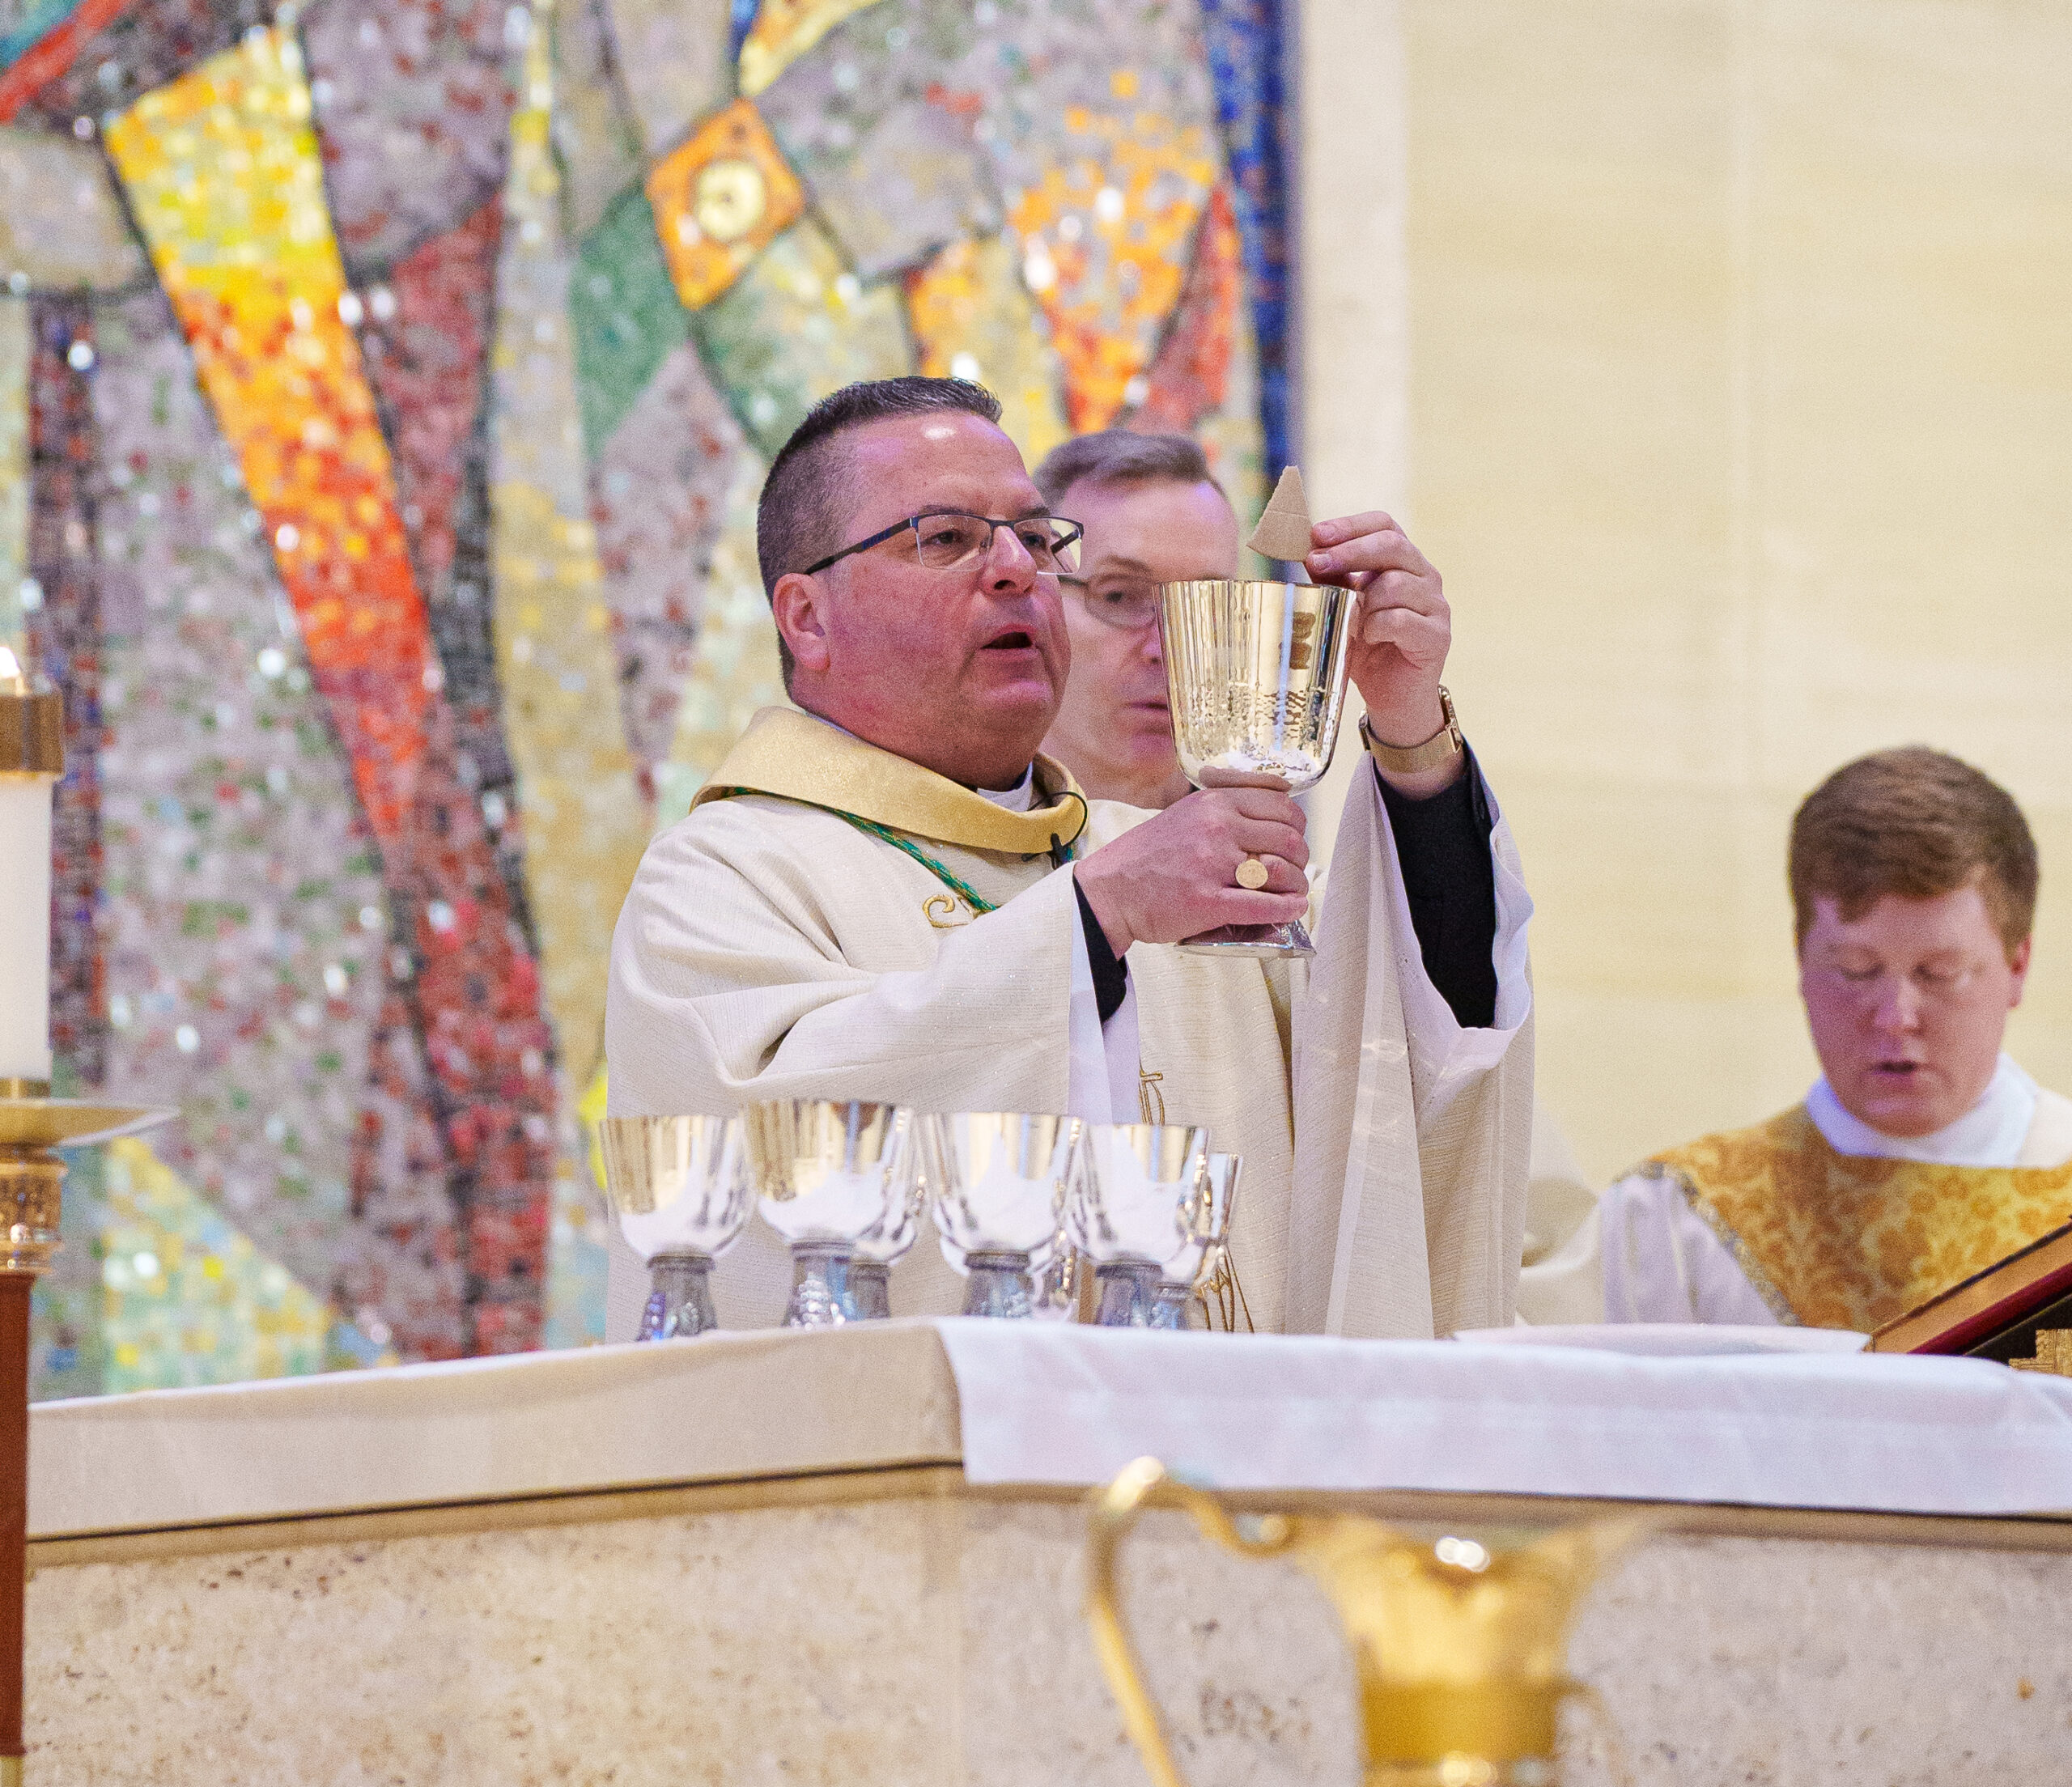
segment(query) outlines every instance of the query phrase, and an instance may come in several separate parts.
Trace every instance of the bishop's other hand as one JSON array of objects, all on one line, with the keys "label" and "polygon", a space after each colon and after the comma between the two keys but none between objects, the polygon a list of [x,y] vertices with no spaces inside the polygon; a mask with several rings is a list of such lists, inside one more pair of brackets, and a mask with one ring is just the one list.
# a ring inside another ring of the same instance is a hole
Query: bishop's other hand
[{"label": "bishop's other hand", "polygon": [[[1304,918],[1309,904],[1304,814],[1280,778],[1208,770],[1204,787],[1085,857],[1074,868],[1080,889],[1118,957],[1135,942],[1171,943],[1225,926],[1279,926]],[[1264,866],[1267,878],[1257,890],[1240,885],[1238,871],[1248,859]]]}]

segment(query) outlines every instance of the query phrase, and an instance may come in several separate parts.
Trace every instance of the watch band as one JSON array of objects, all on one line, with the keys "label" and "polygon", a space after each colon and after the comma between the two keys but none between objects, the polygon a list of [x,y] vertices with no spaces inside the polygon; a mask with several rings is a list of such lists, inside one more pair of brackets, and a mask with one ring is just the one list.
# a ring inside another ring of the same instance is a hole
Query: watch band
[{"label": "watch band", "polygon": [[1382,768],[1399,775],[1411,775],[1446,766],[1466,748],[1450,694],[1442,685],[1438,690],[1443,717],[1441,727],[1430,738],[1412,747],[1396,747],[1384,743],[1375,737],[1364,714],[1359,721],[1359,731],[1368,749]]}]

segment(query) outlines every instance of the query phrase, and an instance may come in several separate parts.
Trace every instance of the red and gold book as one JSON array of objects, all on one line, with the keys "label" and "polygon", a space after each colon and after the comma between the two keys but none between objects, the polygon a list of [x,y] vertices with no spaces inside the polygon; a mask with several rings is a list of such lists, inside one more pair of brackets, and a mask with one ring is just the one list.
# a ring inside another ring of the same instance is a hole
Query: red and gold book
[{"label": "red and gold book", "polygon": [[2072,1328],[2072,1223],[2051,1231],[2005,1259],[1976,1274],[1878,1329],[1869,1343],[1872,1352],[1976,1356],[2006,1360],[2034,1356],[2037,1330]]}]

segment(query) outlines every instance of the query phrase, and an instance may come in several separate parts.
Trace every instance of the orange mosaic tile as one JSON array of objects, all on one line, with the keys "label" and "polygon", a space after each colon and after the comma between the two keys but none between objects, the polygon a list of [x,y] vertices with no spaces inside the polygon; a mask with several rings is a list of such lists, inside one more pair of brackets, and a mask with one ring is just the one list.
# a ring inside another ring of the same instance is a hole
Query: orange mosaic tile
[{"label": "orange mosaic tile", "polygon": [[724,293],[768,244],[799,219],[805,208],[805,191],[751,101],[740,100],[711,117],[688,140],[650,168],[646,184],[660,244],[676,290],[686,308],[698,309]]},{"label": "orange mosaic tile", "polygon": [[1126,115],[1075,107],[1066,114],[1067,129],[1085,146],[1079,157],[1047,168],[1041,181],[1024,189],[1010,208],[1010,222],[1021,239],[1024,278],[1045,311],[1065,373],[1067,414],[1075,433],[1105,428],[1146,394],[1142,380],[1165,324],[1180,297],[1190,240],[1217,173],[1212,146],[1204,133],[1147,111]]},{"label": "orange mosaic tile", "polygon": [[399,834],[410,803],[411,771],[423,749],[437,669],[397,505],[391,466],[355,338],[341,313],[350,296],[329,214],[299,50],[280,30],[253,30],[240,44],[142,99],[107,125],[105,143],[264,527],[299,618],[312,668],[329,702],[371,824],[384,839]]}]

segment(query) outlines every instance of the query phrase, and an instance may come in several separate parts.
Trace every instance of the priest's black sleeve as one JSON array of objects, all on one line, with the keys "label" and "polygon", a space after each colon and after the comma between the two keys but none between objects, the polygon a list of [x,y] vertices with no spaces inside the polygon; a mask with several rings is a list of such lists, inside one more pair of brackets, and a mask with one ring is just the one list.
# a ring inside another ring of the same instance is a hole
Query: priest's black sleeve
[{"label": "priest's black sleeve", "polygon": [[1394,834],[1413,924],[1427,974],[1463,1027],[1490,1027],[1494,1021],[1497,981],[1493,957],[1496,923],[1493,863],[1490,840],[1493,823],[1479,770],[1471,749],[1463,774],[1446,789],[1426,799],[1412,799],[1399,792],[1375,772]]},{"label": "priest's black sleeve", "polygon": [[1075,877],[1075,891],[1086,944],[1100,1021],[1104,1025],[1119,1008],[1127,991],[1127,972],[1126,962],[1116,956]]}]

